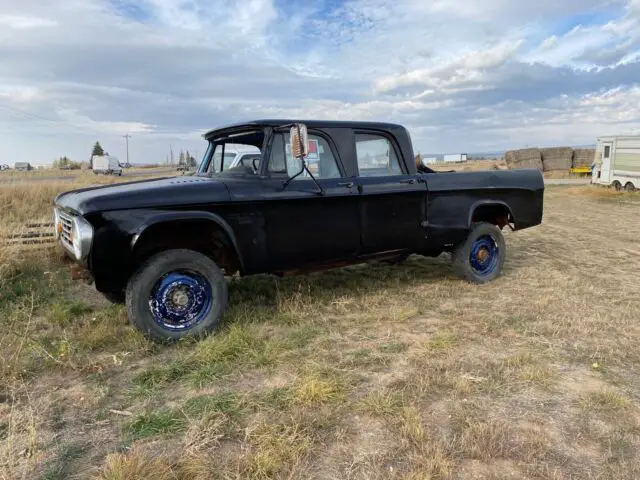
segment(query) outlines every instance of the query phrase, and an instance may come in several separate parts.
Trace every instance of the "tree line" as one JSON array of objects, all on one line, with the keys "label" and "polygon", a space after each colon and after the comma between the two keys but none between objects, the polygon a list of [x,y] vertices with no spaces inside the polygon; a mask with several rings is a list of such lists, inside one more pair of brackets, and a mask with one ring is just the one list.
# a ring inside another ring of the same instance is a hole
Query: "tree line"
[{"label": "tree line", "polygon": [[[53,162],[53,168],[62,169],[80,169],[85,162],[79,162],[73,161],[66,156],[63,156]],[[190,154],[188,150],[186,151],[181,150],[178,159],[178,166],[192,168],[197,167],[197,160]],[[109,155],[97,140],[92,149],[91,155],[88,161],[88,168],[92,170],[93,156],[102,156]],[[166,164],[170,165],[176,165],[172,154],[170,160],[168,156]]]}]

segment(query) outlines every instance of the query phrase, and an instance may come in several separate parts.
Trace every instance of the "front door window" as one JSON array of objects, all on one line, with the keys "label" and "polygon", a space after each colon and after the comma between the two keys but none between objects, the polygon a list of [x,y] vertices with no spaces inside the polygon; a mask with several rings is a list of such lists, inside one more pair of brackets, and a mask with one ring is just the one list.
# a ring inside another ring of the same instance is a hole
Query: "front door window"
[{"label": "front door window", "polygon": [[[316,179],[327,179],[340,178],[341,176],[336,160],[328,143],[325,139],[317,135],[309,134],[309,154],[306,159],[308,168]],[[270,173],[281,174],[285,174],[289,177],[294,177],[302,168],[301,160],[293,158],[290,150],[289,133],[279,133],[275,135],[272,145],[271,154],[268,170]],[[309,174],[305,172],[298,177],[294,181],[310,179]]]}]

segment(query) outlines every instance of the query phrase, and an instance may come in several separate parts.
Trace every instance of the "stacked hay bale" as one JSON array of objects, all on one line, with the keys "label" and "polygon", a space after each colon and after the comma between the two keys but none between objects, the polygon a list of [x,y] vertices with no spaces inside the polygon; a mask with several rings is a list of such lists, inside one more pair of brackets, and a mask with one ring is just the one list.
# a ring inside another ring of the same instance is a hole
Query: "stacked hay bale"
[{"label": "stacked hay bale", "polygon": [[573,154],[573,158],[572,167],[574,168],[585,167],[589,167],[594,162],[596,150],[594,149],[575,149]]},{"label": "stacked hay bale", "polygon": [[544,171],[568,171],[572,168],[573,154],[573,149],[569,147],[556,147],[552,148],[547,148],[541,149],[542,162]]},{"label": "stacked hay bale", "polygon": [[540,150],[536,148],[532,148],[530,149],[525,149],[509,151],[505,152],[505,160],[509,169],[519,169],[532,168],[542,170],[543,168],[542,158]]}]

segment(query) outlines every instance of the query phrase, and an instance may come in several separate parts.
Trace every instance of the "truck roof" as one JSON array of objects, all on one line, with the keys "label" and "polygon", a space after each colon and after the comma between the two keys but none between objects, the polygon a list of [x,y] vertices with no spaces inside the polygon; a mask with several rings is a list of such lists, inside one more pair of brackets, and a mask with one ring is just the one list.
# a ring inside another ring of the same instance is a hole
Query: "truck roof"
[{"label": "truck roof", "polygon": [[210,130],[203,135],[206,139],[210,139],[211,137],[231,131],[251,127],[261,128],[264,127],[275,127],[295,123],[303,123],[310,128],[356,128],[380,130],[389,130],[391,131],[400,129],[405,130],[402,125],[382,122],[360,121],[311,120],[276,119],[262,119],[258,120],[252,120],[247,122],[231,124]]}]

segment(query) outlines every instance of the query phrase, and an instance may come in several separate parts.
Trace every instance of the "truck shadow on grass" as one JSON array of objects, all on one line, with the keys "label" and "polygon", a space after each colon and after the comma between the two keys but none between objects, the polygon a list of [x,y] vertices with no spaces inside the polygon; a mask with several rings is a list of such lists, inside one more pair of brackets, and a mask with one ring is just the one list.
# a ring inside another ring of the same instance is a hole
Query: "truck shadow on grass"
[{"label": "truck shadow on grass", "polygon": [[294,300],[307,302],[309,306],[327,305],[347,297],[372,295],[387,291],[403,290],[410,285],[434,283],[453,278],[449,256],[444,254],[437,258],[413,256],[398,265],[372,264],[364,264],[291,277],[279,277],[268,275],[260,275],[243,278],[232,278],[229,283],[229,310],[225,316],[224,324],[229,324],[237,310],[256,309],[277,309]]}]

